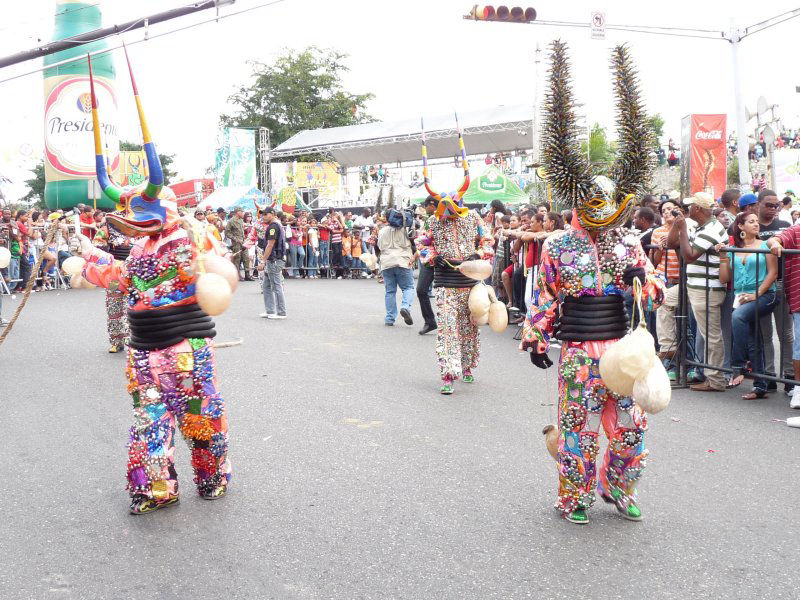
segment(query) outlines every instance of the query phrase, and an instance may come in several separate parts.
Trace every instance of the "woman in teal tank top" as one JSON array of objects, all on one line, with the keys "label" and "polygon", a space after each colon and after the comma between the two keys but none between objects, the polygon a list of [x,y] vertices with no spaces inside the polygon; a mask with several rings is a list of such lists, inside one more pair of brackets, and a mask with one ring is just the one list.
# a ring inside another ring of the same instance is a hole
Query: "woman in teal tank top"
[{"label": "woman in teal tank top", "polygon": [[[732,317],[732,331],[733,343],[731,364],[734,374],[732,385],[738,385],[745,379],[743,374],[745,363],[749,358],[754,373],[764,373],[764,350],[761,336],[756,337],[756,321],[773,310],[777,303],[775,281],[777,277],[777,259],[774,255],[748,252],[734,253],[730,257],[724,252],[720,252],[720,279],[723,283],[732,282],[734,293],[734,309]],[[768,250],[766,243],[758,239],[760,225],[756,214],[739,214],[733,224],[734,244],[737,248],[757,250]],[[753,392],[743,395],[745,399],[763,398],[767,392],[767,381],[760,378],[754,378]]]}]

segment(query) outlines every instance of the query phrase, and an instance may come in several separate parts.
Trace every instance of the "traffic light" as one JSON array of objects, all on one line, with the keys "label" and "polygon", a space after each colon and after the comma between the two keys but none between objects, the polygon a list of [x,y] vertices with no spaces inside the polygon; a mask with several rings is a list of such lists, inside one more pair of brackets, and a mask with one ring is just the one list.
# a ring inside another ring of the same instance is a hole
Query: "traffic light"
[{"label": "traffic light", "polygon": [[534,8],[509,7],[502,5],[496,7],[489,5],[474,5],[469,15],[464,17],[472,20],[513,22],[528,23],[536,19],[537,14]]}]

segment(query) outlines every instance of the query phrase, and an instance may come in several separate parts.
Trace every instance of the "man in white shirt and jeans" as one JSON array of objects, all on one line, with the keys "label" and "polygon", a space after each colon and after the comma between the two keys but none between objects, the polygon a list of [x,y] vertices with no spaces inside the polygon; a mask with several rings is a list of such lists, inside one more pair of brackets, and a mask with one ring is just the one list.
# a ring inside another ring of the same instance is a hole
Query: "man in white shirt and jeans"
[{"label": "man in white shirt and jeans", "polygon": [[402,297],[400,313],[407,325],[412,325],[413,321],[410,310],[415,292],[413,276],[411,268],[414,252],[405,227],[394,227],[386,225],[379,232],[377,243],[380,253],[380,264],[385,286],[385,303],[386,309],[385,326],[393,326],[397,316],[397,304],[396,300],[397,286],[402,290]]}]

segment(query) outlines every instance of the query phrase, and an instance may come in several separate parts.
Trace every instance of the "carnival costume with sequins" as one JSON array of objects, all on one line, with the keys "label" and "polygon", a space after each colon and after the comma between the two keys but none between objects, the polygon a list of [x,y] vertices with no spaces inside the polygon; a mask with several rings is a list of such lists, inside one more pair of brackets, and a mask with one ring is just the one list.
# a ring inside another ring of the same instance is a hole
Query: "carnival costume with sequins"
[{"label": "carnival costume with sequins", "polygon": [[[629,217],[635,196],[641,194],[649,172],[650,137],[640,128],[638,99],[634,74],[625,47],[614,49],[614,65],[617,70],[616,89],[620,105],[620,126],[630,128],[637,141],[621,134],[619,160],[628,161],[615,169],[616,184],[606,177],[593,178],[573,134],[575,128],[564,43],[554,42],[551,57],[550,90],[546,102],[542,153],[549,180],[557,197],[570,202],[576,210],[571,229],[548,238],[543,246],[538,274],[534,282],[532,300],[524,324],[520,348],[541,355],[547,352],[552,337],[562,340],[559,368],[558,428],[558,462],[559,482],[557,508],[570,519],[575,511],[586,511],[595,501],[595,485],[605,501],[615,503],[621,512],[636,503],[636,488],[648,454],[643,442],[648,419],[630,397],[619,396],[607,389],[599,371],[599,359],[607,348],[628,331],[622,294],[630,288],[629,273],[643,280],[643,301],[651,308],[658,305],[663,297],[663,285],[656,277],[637,237],[621,226]],[[599,450],[598,437],[601,424],[609,441],[599,474],[595,462]]]},{"label": "carnival costume with sequins", "polygon": [[493,239],[489,236],[483,236],[482,222],[477,213],[463,206],[462,196],[469,187],[470,178],[462,134],[456,116],[456,126],[464,173],[464,179],[458,191],[448,194],[439,194],[432,189],[428,174],[424,127],[422,137],[423,177],[427,191],[438,202],[430,232],[426,237],[416,240],[422,261],[434,267],[434,290],[437,308],[437,335],[436,352],[440,374],[445,386],[449,386],[455,379],[471,376],[472,370],[477,367],[480,355],[480,340],[478,326],[472,321],[468,301],[471,288],[479,282],[465,276],[454,268],[467,259],[488,258],[493,255]]},{"label": "carnival costume with sequins", "polygon": [[131,78],[140,119],[149,171],[148,183],[132,189],[121,189],[110,183],[104,162],[90,63],[97,177],[105,193],[124,207],[122,215],[112,213],[106,218],[112,225],[133,239],[129,257],[123,262],[96,248],[84,248],[81,255],[88,261],[83,274],[89,282],[108,288],[116,285],[127,296],[127,313],[131,331],[127,367],[128,391],[133,399],[134,421],[130,434],[127,473],[128,489],[132,497],[131,512],[142,514],[178,500],[178,484],[174,461],[174,436],[177,425],[190,447],[195,484],[201,497],[212,499],[223,495],[232,472],[227,458],[228,430],[225,406],[217,386],[212,339],[215,335],[213,321],[196,304],[195,283],[198,276],[194,266],[199,251],[221,251],[211,235],[198,239],[183,228],[176,209],[174,192],[163,186],[163,173],[145,121],[132,73]]},{"label": "carnival costume with sequins", "polygon": [[[123,349],[127,342],[129,334],[128,324],[126,314],[127,307],[126,294],[118,289],[118,282],[110,282],[106,290],[106,301],[107,329],[110,346],[110,352],[117,352]],[[130,254],[131,240],[108,223],[95,235],[94,244],[104,248],[117,260],[124,261]]]}]

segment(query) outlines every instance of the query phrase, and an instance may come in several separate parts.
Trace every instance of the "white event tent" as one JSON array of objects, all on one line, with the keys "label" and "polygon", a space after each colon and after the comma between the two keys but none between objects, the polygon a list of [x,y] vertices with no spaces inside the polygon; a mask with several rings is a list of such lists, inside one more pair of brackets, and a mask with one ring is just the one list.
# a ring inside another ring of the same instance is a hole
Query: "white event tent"
[{"label": "white event tent", "polygon": [[[322,153],[346,168],[364,165],[417,162],[421,160],[421,130],[420,117],[407,119],[301,131],[271,151],[271,160],[286,160],[305,154]],[[458,119],[463,132],[466,151],[471,156],[500,152],[510,152],[532,148],[532,124],[533,110],[531,105],[499,106],[498,107],[459,114]],[[434,116],[423,115],[425,127],[429,159],[453,157],[459,154],[456,138],[456,123],[454,114]]]}]

